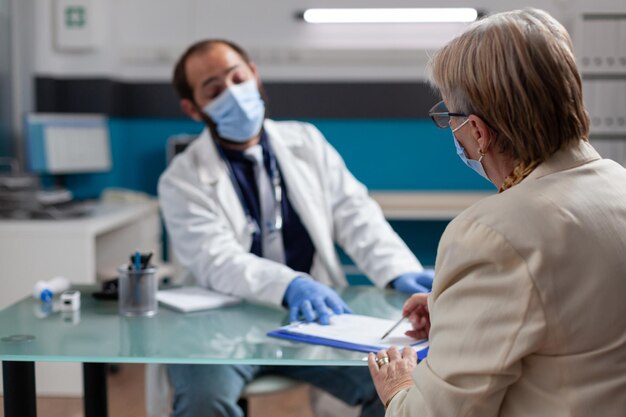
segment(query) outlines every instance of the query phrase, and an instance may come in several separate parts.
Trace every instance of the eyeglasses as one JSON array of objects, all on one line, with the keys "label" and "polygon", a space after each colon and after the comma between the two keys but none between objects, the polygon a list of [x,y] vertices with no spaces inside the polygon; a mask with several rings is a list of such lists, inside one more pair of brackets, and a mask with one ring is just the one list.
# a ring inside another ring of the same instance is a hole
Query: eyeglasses
[{"label": "eyeglasses", "polygon": [[449,112],[443,100],[442,100],[430,109],[429,114],[436,126],[440,128],[450,128],[450,117],[467,117],[469,116],[463,113],[459,113]]}]

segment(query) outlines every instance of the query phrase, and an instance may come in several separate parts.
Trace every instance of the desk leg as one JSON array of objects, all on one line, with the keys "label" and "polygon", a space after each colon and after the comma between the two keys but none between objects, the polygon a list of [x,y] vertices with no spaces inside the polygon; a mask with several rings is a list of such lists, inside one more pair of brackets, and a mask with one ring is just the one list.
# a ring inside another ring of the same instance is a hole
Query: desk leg
[{"label": "desk leg", "polygon": [[107,383],[107,364],[101,363],[83,363],[83,370],[84,396],[84,413],[85,417],[108,417]]},{"label": "desk leg", "polygon": [[37,412],[36,405],[35,371],[34,362],[23,362],[3,361],[4,404],[4,411],[5,417],[36,417]]}]

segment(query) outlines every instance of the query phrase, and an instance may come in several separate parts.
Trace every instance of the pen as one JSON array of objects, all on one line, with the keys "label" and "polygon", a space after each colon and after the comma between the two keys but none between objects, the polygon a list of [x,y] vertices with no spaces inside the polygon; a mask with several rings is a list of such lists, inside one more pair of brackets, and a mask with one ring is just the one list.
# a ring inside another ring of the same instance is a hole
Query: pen
[{"label": "pen", "polygon": [[138,272],[141,270],[141,256],[139,251],[136,251],[134,255],[134,261],[135,271]]},{"label": "pen", "polygon": [[390,333],[398,327],[407,316],[403,316],[381,337],[381,340],[385,339]]}]

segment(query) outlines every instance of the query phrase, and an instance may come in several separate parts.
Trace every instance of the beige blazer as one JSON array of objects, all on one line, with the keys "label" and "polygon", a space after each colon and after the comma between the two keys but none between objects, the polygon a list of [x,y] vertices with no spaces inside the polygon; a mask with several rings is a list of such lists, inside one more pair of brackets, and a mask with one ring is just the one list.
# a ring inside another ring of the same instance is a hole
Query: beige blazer
[{"label": "beige blazer", "polygon": [[558,152],[518,185],[500,194],[484,199],[461,214],[448,226],[439,244],[434,287],[429,302],[431,314],[431,348],[428,358],[417,366],[413,374],[414,386],[396,395],[387,412],[387,416],[505,417],[626,416],[626,170],[615,162],[602,159],[589,143],[581,142],[571,148]]}]

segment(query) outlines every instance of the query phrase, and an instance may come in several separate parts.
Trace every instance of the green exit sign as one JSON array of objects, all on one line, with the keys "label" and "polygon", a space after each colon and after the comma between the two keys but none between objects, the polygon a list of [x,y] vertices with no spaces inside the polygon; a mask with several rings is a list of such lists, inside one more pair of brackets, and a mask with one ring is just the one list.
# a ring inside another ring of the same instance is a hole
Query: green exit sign
[{"label": "green exit sign", "polygon": [[84,27],[86,23],[86,9],[82,6],[67,6],[64,11],[65,19],[65,26],[68,28],[75,28],[79,29]]}]

